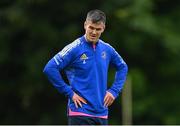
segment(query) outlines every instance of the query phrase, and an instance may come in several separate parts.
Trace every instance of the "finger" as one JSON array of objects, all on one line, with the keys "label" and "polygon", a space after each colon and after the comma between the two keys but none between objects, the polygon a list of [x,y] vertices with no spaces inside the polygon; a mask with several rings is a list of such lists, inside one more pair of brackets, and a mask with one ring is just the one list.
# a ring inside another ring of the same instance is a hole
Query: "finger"
[{"label": "finger", "polygon": [[110,99],[109,106],[111,106],[115,99],[116,98],[112,97]]},{"label": "finger", "polygon": [[107,102],[107,106],[110,106],[111,102],[111,98],[109,98]]},{"label": "finger", "polygon": [[78,108],[77,102],[75,101],[74,101],[76,109],[77,108]]},{"label": "finger", "polygon": [[107,106],[110,106],[112,104],[112,100],[109,99],[107,103]]},{"label": "finger", "polygon": [[113,101],[111,98],[108,102],[108,106],[112,106],[110,105],[114,102]]},{"label": "finger", "polygon": [[83,98],[81,96],[79,100],[85,104],[87,104],[87,101]]},{"label": "finger", "polygon": [[82,106],[82,105],[80,101],[78,100],[77,99],[77,103],[81,108]]},{"label": "finger", "polygon": [[104,102],[105,102],[107,98],[107,93],[104,98]]},{"label": "finger", "polygon": [[80,101],[85,104],[87,104],[87,102],[86,101],[81,99]]},{"label": "finger", "polygon": [[109,96],[107,96],[106,101],[105,103],[106,107],[111,105],[113,103],[114,99],[113,97]]},{"label": "finger", "polygon": [[108,105],[109,97],[106,97],[106,98],[104,102],[104,106],[107,107]]},{"label": "finger", "polygon": [[107,95],[104,100],[104,106],[106,107],[108,99]]}]

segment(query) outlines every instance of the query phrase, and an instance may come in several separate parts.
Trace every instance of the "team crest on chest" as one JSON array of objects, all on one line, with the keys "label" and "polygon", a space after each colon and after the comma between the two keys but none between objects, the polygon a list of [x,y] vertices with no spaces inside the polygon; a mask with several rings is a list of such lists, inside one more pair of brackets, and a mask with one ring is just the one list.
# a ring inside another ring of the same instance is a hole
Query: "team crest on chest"
[{"label": "team crest on chest", "polygon": [[87,55],[85,54],[83,54],[80,58],[82,61],[83,59],[83,64],[85,64],[87,59],[88,59]]},{"label": "team crest on chest", "polygon": [[106,59],[106,52],[104,50],[101,54],[101,57],[104,59]]}]

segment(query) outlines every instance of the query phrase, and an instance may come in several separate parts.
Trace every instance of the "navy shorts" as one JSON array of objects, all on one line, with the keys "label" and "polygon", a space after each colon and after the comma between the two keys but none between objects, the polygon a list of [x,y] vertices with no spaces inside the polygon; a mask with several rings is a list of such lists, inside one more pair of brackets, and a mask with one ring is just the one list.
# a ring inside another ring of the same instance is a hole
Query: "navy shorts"
[{"label": "navy shorts", "polygon": [[108,125],[108,119],[98,118],[94,117],[80,116],[68,116],[68,125]]}]

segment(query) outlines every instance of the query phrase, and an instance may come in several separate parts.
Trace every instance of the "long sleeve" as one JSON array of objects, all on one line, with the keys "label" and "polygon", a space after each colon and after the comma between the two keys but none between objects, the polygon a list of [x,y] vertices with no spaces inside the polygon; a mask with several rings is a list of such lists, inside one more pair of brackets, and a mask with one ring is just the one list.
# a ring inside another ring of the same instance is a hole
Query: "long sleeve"
[{"label": "long sleeve", "polygon": [[116,68],[116,72],[114,81],[111,87],[109,87],[111,88],[107,90],[111,93],[112,93],[115,98],[118,96],[121,91],[126,80],[126,76],[127,76],[128,69],[127,65],[121,57],[115,50],[116,49],[112,49],[111,56],[111,64]]},{"label": "long sleeve", "polygon": [[53,57],[46,65],[43,71],[45,73],[49,80],[53,85],[59,92],[64,94],[69,97],[72,98],[73,94],[73,92],[70,86],[63,81],[65,80],[63,80],[58,68],[57,63],[56,65],[55,61]]},{"label": "long sleeve", "polygon": [[68,66],[72,63],[74,58],[76,48],[75,50],[75,48],[79,45],[80,41],[76,41],[68,45],[61,51],[52,58],[46,65],[43,71],[48,78],[49,80],[58,91],[66,96],[69,96],[67,97],[72,98],[73,94],[73,91],[70,85],[66,84],[63,79],[60,73],[60,71],[67,67]]}]

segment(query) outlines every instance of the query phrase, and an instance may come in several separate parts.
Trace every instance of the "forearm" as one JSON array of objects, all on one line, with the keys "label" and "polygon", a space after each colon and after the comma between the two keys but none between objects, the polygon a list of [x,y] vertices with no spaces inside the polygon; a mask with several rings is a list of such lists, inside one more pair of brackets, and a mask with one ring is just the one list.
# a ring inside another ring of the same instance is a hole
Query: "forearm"
[{"label": "forearm", "polygon": [[116,71],[115,78],[114,82],[110,89],[108,91],[113,94],[114,97],[116,98],[118,96],[122,89],[126,80],[127,73],[128,69],[127,65],[124,63],[120,65]]}]

